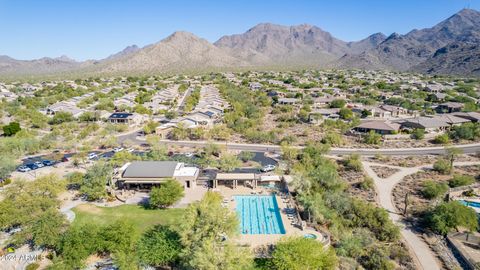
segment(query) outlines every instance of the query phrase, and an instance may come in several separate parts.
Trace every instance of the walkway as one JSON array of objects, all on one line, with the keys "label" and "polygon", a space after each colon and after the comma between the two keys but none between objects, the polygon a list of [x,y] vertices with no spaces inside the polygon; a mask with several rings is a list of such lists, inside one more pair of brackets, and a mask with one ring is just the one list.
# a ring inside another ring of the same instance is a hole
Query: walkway
[{"label": "walkway", "polygon": [[[435,255],[426,243],[410,228],[408,223],[404,222],[402,215],[398,213],[393,201],[392,192],[395,185],[402,181],[403,178],[407,176],[418,172],[425,169],[431,169],[432,165],[414,167],[408,168],[364,161],[363,160],[364,169],[367,175],[371,177],[374,180],[377,191],[379,204],[388,211],[391,219],[400,226],[402,235],[409,247],[415,258],[416,263],[419,268],[427,270],[436,270],[442,268]],[[371,166],[378,166],[394,168],[399,170],[398,172],[384,179],[380,178],[371,168]],[[463,166],[476,165],[480,164],[477,160],[472,162],[455,162],[453,166]]]}]

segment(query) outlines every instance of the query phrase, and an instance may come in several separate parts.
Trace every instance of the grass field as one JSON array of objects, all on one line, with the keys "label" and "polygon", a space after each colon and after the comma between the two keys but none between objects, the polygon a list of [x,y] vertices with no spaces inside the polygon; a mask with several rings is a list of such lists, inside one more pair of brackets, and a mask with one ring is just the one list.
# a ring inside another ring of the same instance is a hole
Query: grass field
[{"label": "grass field", "polygon": [[90,224],[95,223],[101,225],[108,224],[120,220],[126,220],[132,222],[138,230],[138,232],[142,232],[146,229],[154,225],[160,224],[169,225],[176,225],[180,222],[184,209],[145,209],[144,207],[136,205],[123,205],[115,207],[102,207],[86,204],[82,204],[73,209],[76,215],[73,225],[76,226],[84,224]]}]

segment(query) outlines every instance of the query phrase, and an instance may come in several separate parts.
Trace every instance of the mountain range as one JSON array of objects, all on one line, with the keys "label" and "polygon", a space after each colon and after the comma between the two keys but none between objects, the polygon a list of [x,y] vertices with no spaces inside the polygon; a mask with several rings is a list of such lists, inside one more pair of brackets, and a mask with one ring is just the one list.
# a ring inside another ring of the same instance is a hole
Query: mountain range
[{"label": "mountain range", "polygon": [[432,27],[418,30],[413,30],[403,35],[396,33],[387,36],[381,33],[373,34],[360,41],[348,42],[336,38],[329,33],[316,26],[305,24],[294,26],[285,26],[268,23],[258,24],[244,33],[224,36],[212,43],[191,33],[179,31],[158,42],[141,48],[135,45],[129,46],[123,50],[104,59],[78,62],[65,56],[57,58],[44,58],[33,60],[18,60],[5,56],[0,56],[0,75],[41,75],[71,73],[100,74],[120,74],[216,70],[232,70],[240,68],[269,68],[273,67],[290,68],[313,67],[311,68],[374,69],[404,71],[411,71],[436,74],[451,74],[471,76],[480,76],[480,12],[472,9],[464,9]]}]

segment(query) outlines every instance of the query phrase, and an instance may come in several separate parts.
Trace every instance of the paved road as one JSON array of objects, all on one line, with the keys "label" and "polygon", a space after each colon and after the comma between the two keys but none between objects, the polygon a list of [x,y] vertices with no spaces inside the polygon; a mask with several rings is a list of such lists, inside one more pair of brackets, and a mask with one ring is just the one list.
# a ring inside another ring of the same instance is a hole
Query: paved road
[{"label": "paved road", "polygon": [[[388,149],[371,149],[349,148],[331,148],[330,154],[335,155],[345,155],[355,153],[366,156],[372,156],[377,154],[388,155],[410,155],[408,156],[416,155],[439,154],[445,153],[445,149],[442,145],[438,147],[408,148]],[[202,147],[209,144],[215,144],[226,147],[232,150],[256,151],[265,152],[281,152],[281,147],[277,145],[255,144],[233,143],[214,141],[216,142],[202,141],[185,141],[161,140],[161,143],[164,143],[168,145],[174,145],[188,147]],[[460,149],[465,153],[475,153],[480,152],[480,143],[475,144],[469,144],[454,146]],[[146,142],[137,138],[137,141]],[[295,147],[300,149],[304,147],[299,146]]]}]

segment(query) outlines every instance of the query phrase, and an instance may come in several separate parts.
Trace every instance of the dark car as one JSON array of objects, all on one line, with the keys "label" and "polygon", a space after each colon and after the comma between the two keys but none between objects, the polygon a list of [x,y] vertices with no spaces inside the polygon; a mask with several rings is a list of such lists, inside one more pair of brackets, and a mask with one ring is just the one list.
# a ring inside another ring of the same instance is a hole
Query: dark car
[{"label": "dark car", "polygon": [[62,156],[61,162],[67,162],[70,160],[68,158],[64,156],[63,158]]},{"label": "dark car", "polygon": [[24,165],[32,170],[35,170],[39,168],[38,166],[33,163],[28,163],[30,164],[28,164]]},{"label": "dark car", "polygon": [[52,166],[56,163],[54,161],[50,160],[43,160],[42,163],[46,166]]}]

